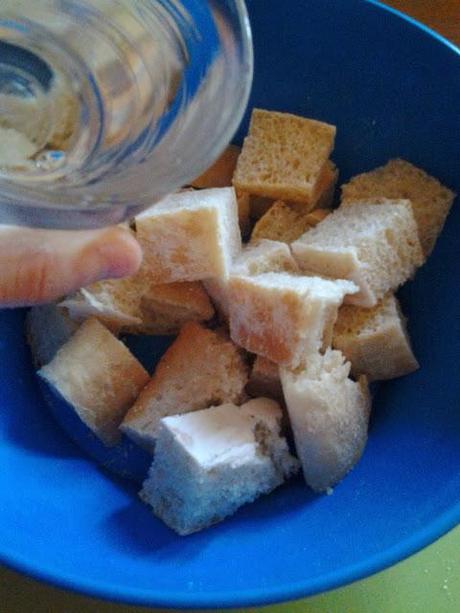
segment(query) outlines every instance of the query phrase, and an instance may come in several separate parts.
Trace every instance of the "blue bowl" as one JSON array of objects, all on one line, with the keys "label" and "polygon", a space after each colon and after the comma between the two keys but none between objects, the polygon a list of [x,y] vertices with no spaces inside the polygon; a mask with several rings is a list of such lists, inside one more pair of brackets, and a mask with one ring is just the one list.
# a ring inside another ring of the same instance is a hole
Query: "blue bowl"
[{"label": "blue bowl", "polygon": [[[181,539],[155,519],[136,497],[136,487],[100,469],[55,423],[41,395],[23,335],[23,312],[0,312],[0,558],[5,564],[58,585],[106,598],[147,605],[211,607],[255,605],[294,598],[329,589],[380,570],[427,545],[460,521],[460,378],[457,371],[460,342],[460,298],[458,264],[460,260],[460,209],[455,204],[444,232],[429,262],[400,294],[421,369],[414,375],[382,385],[376,397],[368,447],[360,465],[328,496],[314,496],[299,479],[247,507],[218,527]],[[458,164],[460,157],[460,57],[457,49],[423,27],[372,1],[346,0],[274,2],[249,0],[255,42],[256,70],[251,105],[311,116],[337,124],[339,130],[335,155],[342,181],[399,155],[424,168],[460,192]],[[247,116],[238,137],[247,130]]]}]

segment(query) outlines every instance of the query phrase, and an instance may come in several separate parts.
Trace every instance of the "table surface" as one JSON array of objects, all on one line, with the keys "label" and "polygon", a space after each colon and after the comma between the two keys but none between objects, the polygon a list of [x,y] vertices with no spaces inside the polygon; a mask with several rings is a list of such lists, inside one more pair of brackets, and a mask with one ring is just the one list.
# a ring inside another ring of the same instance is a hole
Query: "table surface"
[{"label": "table surface", "polygon": [[424,23],[434,30],[437,31],[460,47],[460,0],[386,0],[385,3],[407,14]]},{"label": "table surface", "polygon": [[[266,613],[328,613],[345,612],[400,613],[433,611],[437,613],[457,613],[460,600],[460,526],[441,539],[418,554],[395,566],[368,579],[325,594],[285,605],[276,605],[262,609]],[[142,613],[147,609],[104,603],[69,593],[41,584],[5,569],[0,569],[0,599],[2,611],[9,613],[25,613],[31,611],[35,613]],[[387,4],[416,18],[442,34],[460,46],[460,0],[388,0]]]}]

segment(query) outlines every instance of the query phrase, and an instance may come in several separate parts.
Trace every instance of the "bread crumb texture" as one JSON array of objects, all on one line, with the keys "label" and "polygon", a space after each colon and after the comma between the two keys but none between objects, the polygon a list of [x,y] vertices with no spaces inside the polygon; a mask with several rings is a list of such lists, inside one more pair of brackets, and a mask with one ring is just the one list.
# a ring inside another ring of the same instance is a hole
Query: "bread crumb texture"
[{"label": "bread crumb texture", "polygon": [[370,399],[366,379],[362,377],[357,383],[349,378],[350,366],[339,351],[328,349],[324,355],[317,354],[310,356],[304,369],[292,370],[281,368],[280,373],[284,394],[295,441],[297,454],[301,462],[304,476],[308,485],[316,491],[325,492],[341,480],[355,465],[363,453],[366,444],[370,411]]},{"label": "bread crumb texture", "polygon": [[107,445],[114,445],[119,441],[120,435],[118,427],[130,407],[149,380],[149,375],[138,361],[130,352],[127,347],[96,319],[92,318],[85,321],[67,343],[63,345],[51,362],[39,371],[40,376],[54,387],[75,410],[84,423]]},{"label": "bread crumb texture", "polygon": [[325,165],[334,146],[336,128],[329,124],[284,113],[255,109],[252,114],[248,136],[245,138],[241,154],[238,159],[237,165],[233,180],[234,187],[255,195],[271,198],[296,201],[314,205],[318,185]]},{"label": "bread crumb texture", "polygon": [[366,375],[369,380],[386,380],[406,375],[418,369],[418,363],[413,353],[406,326],[406,322],[397,299],[392,293],[388,293],[375,307],[368,309],[350,305],[345,305],[340,308],[338,318],[334,329],[333,346],[341,351],[351,363],[354,376]]},{"label": "bread crumb texture", "polygon": [[390,160],[387,164],[372,171],[355,176],[350,182],[342,186],[342,203],[346,205],[357,200],[378,198],[403,199],[410,199],[418,229],[420,240],[425,256],[430,254],[443,227],[455,196],[453,192],[423,170],[402,159]]},{"label": "bread crumb texture", "polygon": [[293,253],[303,271],[338,278],[348,278],[354,281],[360,286],[361,292],[348,298],[349,302],[368,308],[372,307],[390,290],[395,290],[415,274],[416,269],[423,264],[424,259],[410,202],[406,200],[381,199],[377,207],[373,201],[362,201],[341,207],[328,216],[314,228],[308,231],[292,244]]},{"label": "bread crumb texture", "polygon": [[127,414],[122,425],[122,430],[134,440],[145,447],[152,448],[155,442],[159,421],[163,416],[186,413],[206,408],[212,405],[228,402],[239,403],[246,398],[245,389],[249,375],[249,369],[244,353],[222,331],[213,331],[193,322],[185,325],[177,338],[164,355],[158,364],[152,378]]},{"label": "bread crumb texture", "polygon": [[186,415],[165,418],[161,420],[155,456],[148,477],[144,483],[140,496],[166,524],[181,535],[191,534],[217,523],[233,513],[240,507],[273,490],[298,470],[298,461],[290,455],[286,441],[280,434],[281,411],[277,403],[265,398],[252,400],[240,407],[230,404],[224,404]]}]

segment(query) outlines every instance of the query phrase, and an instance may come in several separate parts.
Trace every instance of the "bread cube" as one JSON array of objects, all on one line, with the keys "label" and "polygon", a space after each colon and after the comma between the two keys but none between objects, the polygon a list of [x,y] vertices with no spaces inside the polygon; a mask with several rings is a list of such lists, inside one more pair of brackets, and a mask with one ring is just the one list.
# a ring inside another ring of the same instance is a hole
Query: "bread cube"
[{"label": "bread cube", "polygon": [[96,317],[114,333],[126,333],[152,335],[165,335],[177,333],[183,325],[189,321],[207,321],[213,317],[214,309],[206,292],[200,282],[187,282],[158,285],[152,284],[149,271],[144,265],[136,275],[122,279],[101,281],[82,289],[74,295],[65,299],[61,304],[67,308],[73,321],[82,321],[92,316]]},{"label": "bread cube", "polygon": [[329,345],[332,338],[332,332],[337,316],[338,307],[342,304],[345,295],[359,290],[351,281],[337,280],[328,280],[317,277],[297,276],[286,273],[266,273],[254,277],[244,276],[231,278],[229,284],[230,333],[234,342],[251,352],[264,357],[278,364],[295,367],[302,363],[309,353],[318,351],[321,347]]},{"label": "bread cube", "polygon": [[348,303],[368,308],[373,307],[388,291],[396,289],[415,274],[416,270],[424,261],[410,202],[406,200],[387,200],[376,206],[371,202],[363,202],[340,208],[328,216],[314,228],[308,231],[292,244],[292,252],[302,270],[312,274],[352,280],[361,289],[358,293],[347,297]]},{"label": "bread cube", "polygon": [[285,439],[280,436],[281,412],[277,402],[262,398],[250,401],[240,408],[230,403],[184,415],[168,417],[161,420],[154,460],[147,479],[140,494],[141,498],[152,507],[154,513],[180,535],[191,534],[219,522],[236,511],[240,507],[273,490],[298,470],[298,461],[289,454]]},{"label": "bread cube", "polygon": [[234,186],[238,189],[256,195],[276,199],[289,200],[304,203],[305,207],[313,208],[319,196],[320,179],[334,145],[336,128],[328,124],[285,113],[274,112],[258,109],[253,109],[248,135],[245,139],[233,179]]},{"label": "bread cube", "polygon": [[132,277],[97,282],[85,288],[81,289],[74,294],[65,298],[59,305],[67,310],[71,319],[76,322],[82,322],[91,317],[96,318],[115,334],[136,329],[143,332],[143,315],[141,309],[141,291],[144,291],[142,283],[138,282],[142,276],[138,274]]},{"label": "bread cube", "polygon": [[144,252],[144,258],[154,284],[161,284],[179,281],[194,281],[212,278],[226,279],[229,274],[232,260],[241,250],[241,236],[238,224],[238,211],[235,193],[232,187],[194,191],[185,191],[170,195],[140,215],[136,219],[136,234]]},{"label": "bread cube", "polygon": [[267,397],[282,402],[283,400],[283,395],[278,365],[263,357],[257,356],[254,362],[246,389],[249,395],[253,397]]},{"label": "bread cube", "polygon": [[27,340],[31,349],[34,365],[38,368],[50,362],[58,351],[71,337],[77,330],[79,325],[70,318],[66,309],[54,304],[32,307],[29,311],[26,318],[26,334]]},{"label": "bread cube", "polygon": [[239,403],[245,399],[245,387],[248,380],[249,369],[242,351],[237,347],[222,333],[209,330],[195,323],[189,323],[184,326],[176,340],[169,348],[158,364],[153,377],[128,412],[121,426],[121,430],[135,442],[149,450],[154,450],[160,419],[166,416],[180,414],[207,408],[212,404],[230,402]]},{"label": "bread cube", "polygon": [[253,241],[245,247],[234,261],[231,270],[230,277],[245,275],[252,276],[262,274],[268,272],[299,272],[299,267],[294,259],[288,246],[283,242],[272,240],[262,239],[257,241]]},{"label": "bread cube", "polygon": [[127,411],[149,380],[149,375],[124,344],[97,320],[93,318],[83,323],[74,335],[57,353],[51,362],[39,371],[39,375],[59,393],[74,409],[80,418],[106,446],[116,445],[120,437],[118,427]]},{"label": "bread cube", "polygon": [[353,376],[365,375],[370,380],[386,380],[406,375],[418,369],[418,363],[413,353],[406,327],[406,323],[397,300],[393,294],[389,293],[371,309],[365,309],[350,305],[345,305],[340,308],[338,318],[334,328],[333,341],[334,348],[340,350],[351,363]]},{"label": "bread cube", "polygon": [[342,187],[342,201],[344,205],[363,199],[369,200],[381,198],[400,199],[410,199],[414,215],[418,228],[419,236],[423,251],[426,257],[430,254],[442,229],[454,199],[456,195],[436,179],[410,163],[400,159],[389,160],[386,165],[369,172],[358,175],[351,179],[349,183]]},{"label": "bread cube", "polygon": [[314,490],[319,492],[326,491],[337,483],[351,470],[361,457],[366,444],[370,409],[370,398],[365,377],[354,383],[349,377],[350,364],[345,362],[341,352],[328,349],[324,355],[312,355],[306,363],[305,369],[297,371],[281,368],[280,373],[283,391],[294,436],[297,454],[301,462],[306,483]]},{"label": "bread cube", "polygon": [[291,243],[302,236],[305,232],[314,227],[328,215],[329,211],[325,209],[319,209],[306,213],[298,208],[278,200],[272,206],[259,220],[254,227],[251,237],[251,241],[263,239],[267,239]]},{"label": "bread cube", "polygon": [[[239,256],[235,259],[231,269],[230,277],[235,276],[246,275],[250,276],[272,271],[278,272],[282,271],[297,272],[298,267],[287,245],[281,242],[261,239],[263,240],[252,242],[244,247]],[[215,279],[204,282],[205,287],[213,302],[222,320],[227,321],[229,316],[229,287],[228,282]]]},{"label": "bread cube", "polygon": [[[285,203],[289,208],[297,211],[298,215],[305,215],[314,210],[331,208],[333,203],[337,181],[339,173],[333,162],[328,160],[324,166],[319,179],[314,198],[316,198],[312,207],[312,202],[293,202],[286,199]],[[260,196],[256,196],[251,194],[249,200],[249,214],[250,218],[257,221],[267,213],[273,206],[277,200]],[[285,240],[274,236],[265,236],[261,235],[260,238],[272,238],[275,240]],[[286,239],[285,242],[291,242]]]},{"label": "bread cube", "polygon": [[152,291],[142,296],[141,304],[145,333],[160,335],[177,334],[184,325],[189,322],[205,322],[211,319],[215,312],[208,295],[201,282],[180,282],[160,285],[152,287]]}]

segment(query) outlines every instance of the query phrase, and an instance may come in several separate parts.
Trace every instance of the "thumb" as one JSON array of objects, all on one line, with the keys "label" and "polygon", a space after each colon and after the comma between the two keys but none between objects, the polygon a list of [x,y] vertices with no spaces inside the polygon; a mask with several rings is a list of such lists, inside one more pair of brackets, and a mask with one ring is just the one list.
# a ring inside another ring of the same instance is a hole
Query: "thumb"
[{"label": "thumb", "polygon": [[0,226],[0,307],[26,306],[50,302],[93,282],[106,278],[117,278],[134,274],[140,266],[142,256],[140,247],[130,231],[117,227],[101,230],[79,232],[35,230],[15,227]]}]

